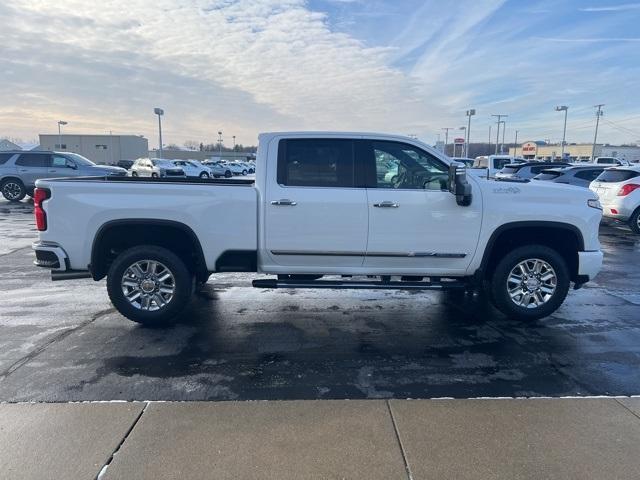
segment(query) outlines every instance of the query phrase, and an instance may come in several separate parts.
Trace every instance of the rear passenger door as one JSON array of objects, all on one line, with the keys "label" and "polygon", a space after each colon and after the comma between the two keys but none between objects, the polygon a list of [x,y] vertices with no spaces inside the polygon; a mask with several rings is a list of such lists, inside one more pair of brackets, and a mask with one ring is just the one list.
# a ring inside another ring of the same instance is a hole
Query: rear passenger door
[{"label": "rear passenger door", "polygon": [[350,139],[330,138],[305,138],[301,139],[282,139],[268,152],[277,155],[277,167],[270,163],[271,168],[267,172],[267,186],[264,205],[264,245],[270,262],[263,261],[263,266],[297,267],[290,272],[326,273],[339,272],[342,267],[358,267],[362,265],[366,249],[368,226],[368,216],[365,188],[359,188],[356,176],[355,155],[356,142]]},{"label": "rear passenger door", "polygon": [[37,179],[46,178],[47,176],[50,159],[50,154],[23,153],[19,157],[15,162],[17,170],[17,174],[27,188],[33,188]]}]

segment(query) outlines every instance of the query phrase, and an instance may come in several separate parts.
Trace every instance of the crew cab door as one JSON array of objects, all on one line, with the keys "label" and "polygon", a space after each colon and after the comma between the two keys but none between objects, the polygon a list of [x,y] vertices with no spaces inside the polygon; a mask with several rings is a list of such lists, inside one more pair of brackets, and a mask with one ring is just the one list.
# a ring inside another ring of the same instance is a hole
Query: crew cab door
[{"label": "crew cab door", "polygon": [[400,142],[371,140],[365,142],[365,146],[358,150],[366,157],[361,163],[368,165],[367,194],[369,214],[368,245],[364,266],[381,274],[463,274],[470,263],[477,245],[481,223],[481,196],[475,194],[471,206],[458,206],[454,195],[447,190],[448,166],[434,156],[412,145]]},{"label": "crew cab door", "polygon": [[355,141],[351,139],[329,138],[289,139],[280,139],[269,151],[270,158],[277,158],[277,163],[270,160],[267,172],[266,194],[264,200],[264,245],[268,259],[263,259],[263,264],[287,267],[299,267],[289,272],[329,273],[343,267],[362,267],[366,248],[368,216],[365,188],[357,188],[355,161]]}]

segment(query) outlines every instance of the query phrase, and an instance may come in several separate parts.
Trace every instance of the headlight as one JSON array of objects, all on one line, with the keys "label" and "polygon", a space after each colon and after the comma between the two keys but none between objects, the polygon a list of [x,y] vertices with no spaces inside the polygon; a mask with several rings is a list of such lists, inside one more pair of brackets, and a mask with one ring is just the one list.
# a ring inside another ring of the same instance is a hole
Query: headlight
[{"label": "headlight", "polygon": [[598,199],[588,199],[587,203],[589,207],[601,210],[603,209]]}]

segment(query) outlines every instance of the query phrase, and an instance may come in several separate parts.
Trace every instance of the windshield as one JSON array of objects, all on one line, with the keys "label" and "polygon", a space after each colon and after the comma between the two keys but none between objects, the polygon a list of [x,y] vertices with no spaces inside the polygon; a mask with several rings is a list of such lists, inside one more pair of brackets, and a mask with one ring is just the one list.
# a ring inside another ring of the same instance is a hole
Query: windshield
[{"label": "windshield", "polygon": [[640,177],[640,172],[631,170],[613,169],[609,169],[611,170],[606,170],[596,178],[596,181],[608,183],[613,183],[622,182],[633,178]]},{"label": "windshield", "polygon": [[74,153],[65,153],[66,156],[73,160],[76,164],[86,166],[92,166],[97,165],[88,159],[78,154]]},{"label": "windshield", "polygon": [[168,160],[154,159],[153,158],[152,163],[155,166],[169,167],[173,167],[176,165],[172,162]]}]

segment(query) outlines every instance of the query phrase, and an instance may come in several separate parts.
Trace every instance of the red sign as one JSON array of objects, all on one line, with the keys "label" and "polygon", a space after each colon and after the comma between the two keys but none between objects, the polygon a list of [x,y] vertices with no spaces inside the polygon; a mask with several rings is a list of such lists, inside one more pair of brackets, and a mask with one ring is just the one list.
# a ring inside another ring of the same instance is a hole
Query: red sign
[{"label": "red sign", "polygon": [[463,138],[455,138],[454,141],[455,144],[463,144],[465,143],[465,139]]}]

